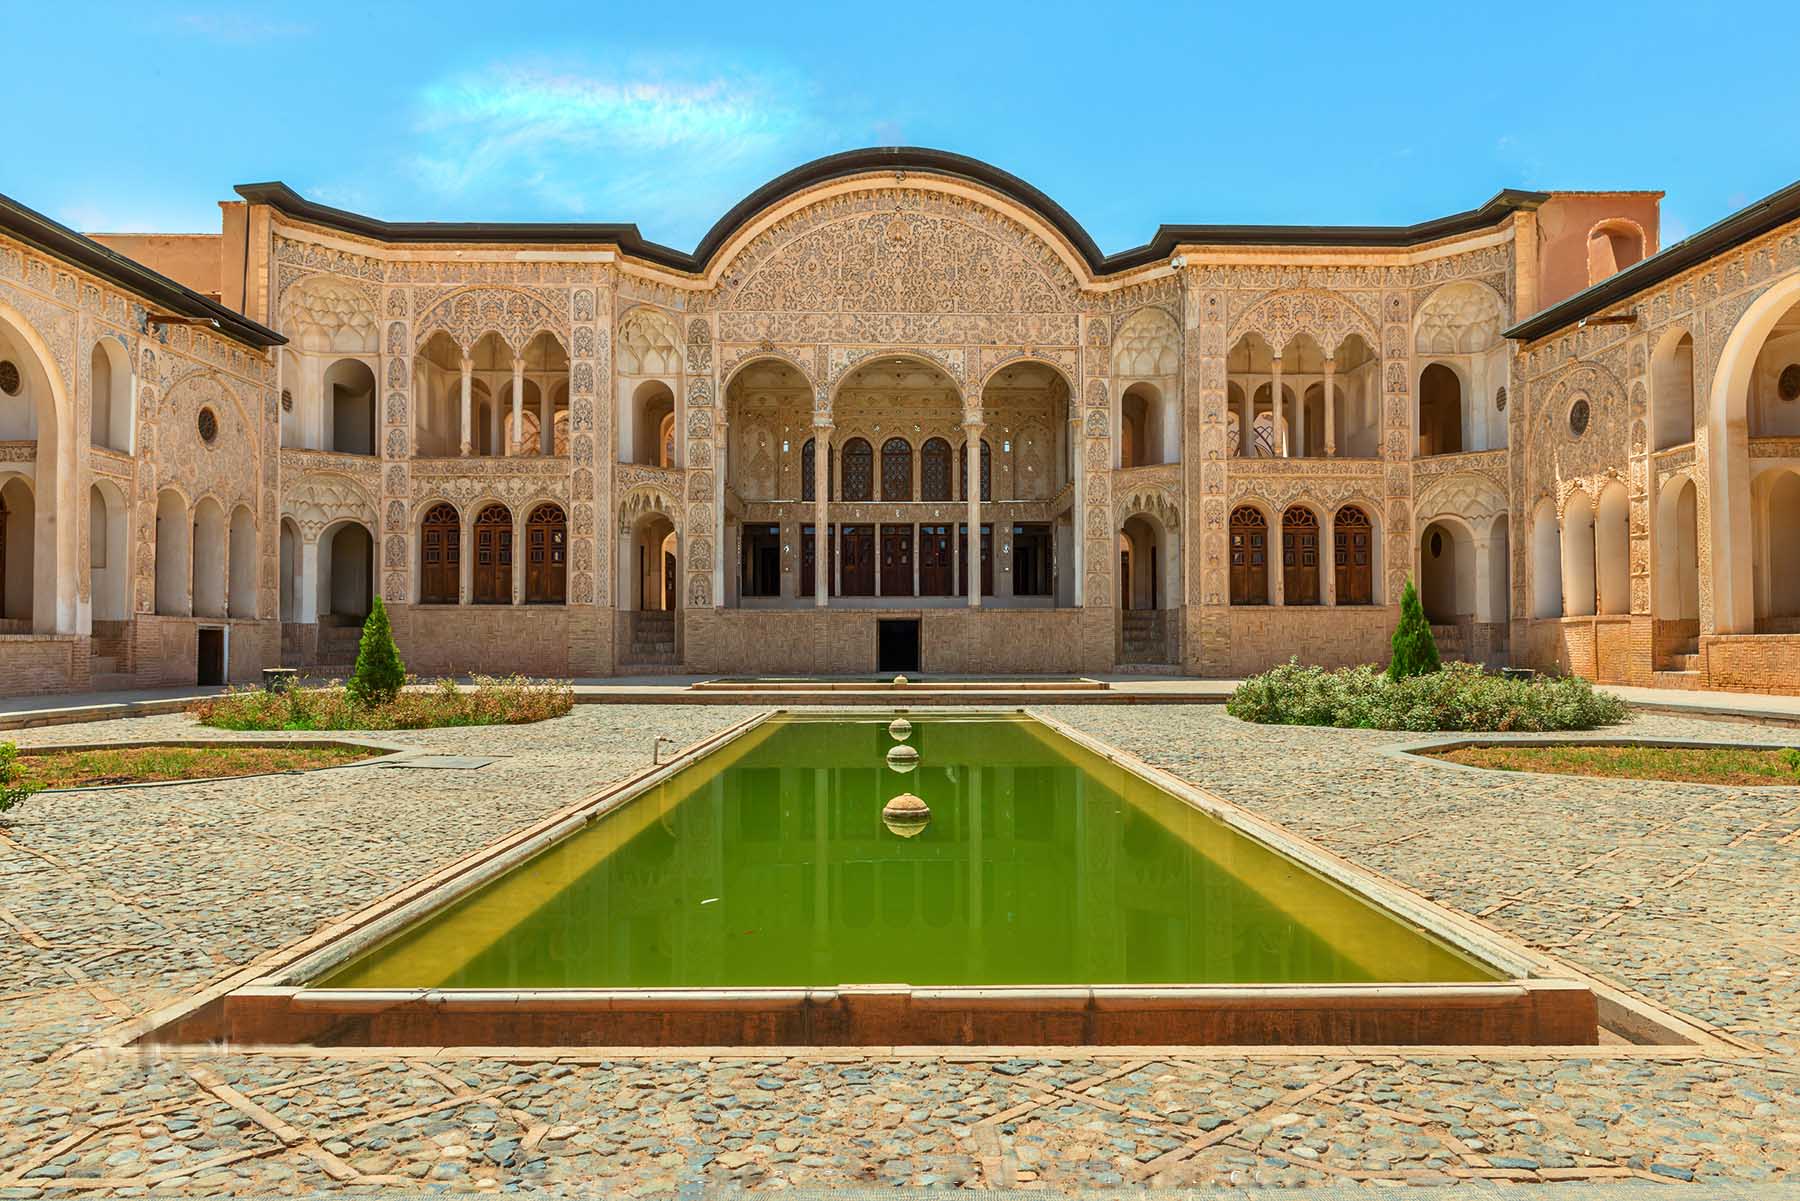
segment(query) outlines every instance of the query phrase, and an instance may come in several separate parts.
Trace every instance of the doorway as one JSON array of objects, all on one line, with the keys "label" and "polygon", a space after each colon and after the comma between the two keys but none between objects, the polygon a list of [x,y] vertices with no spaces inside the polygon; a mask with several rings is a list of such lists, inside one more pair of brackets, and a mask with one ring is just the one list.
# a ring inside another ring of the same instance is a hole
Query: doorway
[{"label": "doorway", "polygon": [[197,685],[223,685],[226,681],[226,630],[218,627],[203,627],[198,629],[197,664]]},{"label": "doorway", "polygon": [[883,673],[892,672],[918,672],[920,668],[921,640],[919,619],[883,619],[878,621],[878,671]]}]

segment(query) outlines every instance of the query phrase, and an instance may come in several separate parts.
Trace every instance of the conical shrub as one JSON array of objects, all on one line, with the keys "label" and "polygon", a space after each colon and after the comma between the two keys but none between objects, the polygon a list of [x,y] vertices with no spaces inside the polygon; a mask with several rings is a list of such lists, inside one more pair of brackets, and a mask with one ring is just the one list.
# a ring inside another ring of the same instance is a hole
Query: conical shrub
[{"label": "conical shrub", "polygon": [[393,701],[404,684],[405,668],[392,634],[390,622],[381,598],[376,596],[363,626],[357,661],[347,689],[352,699],[360,704],[372,706]]},{"label": "conical shrub", "polygon": [[1393,680],[1428,674],[1441,670],[1442,664],[1429,623],[1424,613],[1414,583],[1409,578],[1403,591],[1400,620],[1392,637],[1392,658],[1385,674]]}]

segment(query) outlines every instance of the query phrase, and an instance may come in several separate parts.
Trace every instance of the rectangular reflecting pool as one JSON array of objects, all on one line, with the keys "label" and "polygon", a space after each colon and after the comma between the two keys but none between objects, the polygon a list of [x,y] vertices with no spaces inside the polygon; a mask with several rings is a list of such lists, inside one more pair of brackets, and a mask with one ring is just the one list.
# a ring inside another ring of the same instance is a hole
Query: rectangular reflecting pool
[{"label": "rectangular reflecting pool", "polygon": [[240,1040],[402,1043],[562,1043],[1593,1042],[1593,996],[1572,981],[1542,980],[1381,903],[1351,874],[1302,855],[1159,785],[1151,776],[1024,714],[915,716],[897,737],[891,711],[865,716],[770,716],[570,829],[439,889],[281,975],[226,998],[228,1034]]},{"label": "rectangular reflecting pool", "polygon": [[[920,719],[904,744],[888,735],[888,719],[772,721],[754,746],[702,760],[647,794],[321,981],[328,988],[688,988],[895,983],[916,985],[1221,984],[1486,981],[1497,972],[1026,717],[1007,719]],[[921,829],[898,834],[882,820],[885,803],[902,792],[922,798],[931,814]],[[917,748],[917,766],[904,773],[889,767],[885,752],[896,745]]]}]

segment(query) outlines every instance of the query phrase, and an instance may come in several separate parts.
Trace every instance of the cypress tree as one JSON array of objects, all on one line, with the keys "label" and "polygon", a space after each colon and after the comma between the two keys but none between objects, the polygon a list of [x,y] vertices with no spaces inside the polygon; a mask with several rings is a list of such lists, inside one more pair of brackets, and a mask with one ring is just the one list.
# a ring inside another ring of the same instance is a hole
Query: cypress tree
[{"label": "cypress tree", "polygon": [[1394,680],[1440,671],[1442,665],[1437,647],[1413,582],[1409,578],[1403,591],[1400,620],[1392,637],[1392,658],[1386,672],[1389,679]]},{"label": "cypress tree", "polygon": [[405,669],[392,634],[390,622],[381,598],[377,596],[373,600],[371,611],[364,623],[356,665],[347,687],[351,698],[360,704],[374,705],[393,701],[405,681]]}]

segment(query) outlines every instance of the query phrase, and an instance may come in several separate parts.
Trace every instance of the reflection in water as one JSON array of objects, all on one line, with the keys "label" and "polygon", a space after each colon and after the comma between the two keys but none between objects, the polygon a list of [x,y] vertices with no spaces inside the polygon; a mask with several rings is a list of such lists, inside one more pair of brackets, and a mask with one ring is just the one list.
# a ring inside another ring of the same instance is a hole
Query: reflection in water
[{"label": "reflection in water", "polygon": [[[324,984],[339,987],[701,987],[841,984],[1301,983],[1484,980],[1491,971],[1121,769],[1024,718],[927,718],[912,728],[921,766],[903,778],[883,758],[893,743],[883,722],[795,719],[769,723],[334,975]],[[901,791],[915,794],[929,806],[930,820],[914,837],[897,838],[884,826],[883,805]]]}]

